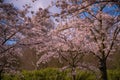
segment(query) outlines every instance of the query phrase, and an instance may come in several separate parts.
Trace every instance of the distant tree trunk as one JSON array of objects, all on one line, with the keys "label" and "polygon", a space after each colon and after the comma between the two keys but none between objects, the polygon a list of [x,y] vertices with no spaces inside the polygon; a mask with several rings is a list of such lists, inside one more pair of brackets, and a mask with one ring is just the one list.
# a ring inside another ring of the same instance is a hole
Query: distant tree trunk
[{"label": "distant tree trunk", "polygon": [[76,75],[71,75],[73,76],[73,80],[76,80]]},{"label": "distant tree trunk", "polygon": [[3,70],[1,68],[0,73],[0,80],[2,80],[2,72]]},{"label": "distant tree trunk", "polygon": [[99,60],[100,64],[99,68],[101,75],[101,80],[108,80],[107,72],[106,59],[104,58],[100,59]]},{"label": "distant tree trunk", "polygon": [[72,68],[72,72],[71,70],[72,76],[72,80],[76,80],[76,73],[75,69],[77,68]]}]

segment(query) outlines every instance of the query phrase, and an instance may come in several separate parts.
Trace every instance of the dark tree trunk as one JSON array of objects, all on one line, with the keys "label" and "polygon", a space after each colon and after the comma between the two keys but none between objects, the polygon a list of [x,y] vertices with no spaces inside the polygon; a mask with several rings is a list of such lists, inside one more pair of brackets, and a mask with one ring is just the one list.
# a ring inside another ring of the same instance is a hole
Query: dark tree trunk
[{"label": "dark tree trunk", "polygon": [[2,80],[2,70],[0,70],[0,80]]},{"label": "dark tree trunk", "polygon": [[72,68],[72,80],[76,80],[76,73],[75,68]]},{"label": "dark tree trunk", "polygon": [[76,75],[73,75],[73,80],[76,80]]},{"label": "dark tree trunk", "polygon": [[101,59],[99,60],[100,64],[99,69],[101,73],[101,80],[108,80],[107,72],[106,59],[102,58],[104,59]]}]

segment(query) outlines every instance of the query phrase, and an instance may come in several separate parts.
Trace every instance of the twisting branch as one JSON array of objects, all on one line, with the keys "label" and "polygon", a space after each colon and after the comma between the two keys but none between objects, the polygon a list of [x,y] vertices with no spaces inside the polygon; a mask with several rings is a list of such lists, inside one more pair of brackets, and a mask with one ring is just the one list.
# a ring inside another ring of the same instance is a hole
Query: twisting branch
[{"label": "twisting branch", "polygon": [[109,55],[114,45],[114,41],[116,40],[118,33],[119,35],[120,29],[119,27],[117,27],[114,32],[113,35],[112,41],[110,45],[110,47],[107,53],[106,58],[106,60]]}]

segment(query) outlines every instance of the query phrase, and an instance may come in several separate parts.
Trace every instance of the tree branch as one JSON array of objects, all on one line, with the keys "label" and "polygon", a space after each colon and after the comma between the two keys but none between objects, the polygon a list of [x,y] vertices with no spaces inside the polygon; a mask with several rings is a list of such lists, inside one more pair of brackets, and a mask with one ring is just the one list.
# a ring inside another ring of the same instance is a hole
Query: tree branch
[{"label": "tree branch", "polygon": [[110,43],[110,47],[107,53],[106,58],[106,60],[109,55],[114,45],[114,41],[116,40],[118,33],[119,35],[120,29],[119,27],[117,27],[114,32],[111,44]]}]

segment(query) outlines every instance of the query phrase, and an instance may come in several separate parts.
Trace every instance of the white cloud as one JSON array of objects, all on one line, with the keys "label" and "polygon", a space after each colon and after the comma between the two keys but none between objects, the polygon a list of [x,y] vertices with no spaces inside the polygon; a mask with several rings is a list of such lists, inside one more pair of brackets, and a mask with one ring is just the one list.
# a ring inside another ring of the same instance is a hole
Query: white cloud
[{"label": "white cloud", "polygon": [[[48,7],[51,3],[51,1],[55,1],[53,0],[38,0],[33,3],[32,0],[6,0],[3,2],[7,3],[11,3],[17,8],[23,10],[21,9],[25,9],[22,7],[26,4],[31,5],[33,7],[28,10],[30,11],[35,11],[36,12],[39,8],[43,8],[44,9]],[[31,16],[31,13],[28,13],[27,16]]]},{"label": "white cloud", "polygon": [[35,11],[39,9],[40,7],[43,8],[49,7],[48,6],[51,2],[52,1],[54,0],[40,0],[36,1],[33,3],[32,4],[32,0],[5,0],[6,3],[13,3],[14,6],[20,9],[23,9],[23,5],[28,4],[30,4],[32,6],[31,10],[35,10]]},{"label": "white cloud", "polygon": [[[33,3],[32,0],[5,0],[5,3],[11,3],[17,8],[22,10],[23,8],[24,10],[23,5],[27,4],[32,6],[33,7],[28,10],[30,11],[35,11],[36,12],[39,8],[43,8],[44,9],[48,7],[51,3],[51,1],[57,1],[55,0],[38,0]],[[54,6],[49,9],[51,13],[60,13],[61,10],[59,9],[55,6]],[[27,16],[32,16],[31,13],[28,13]]]}]

